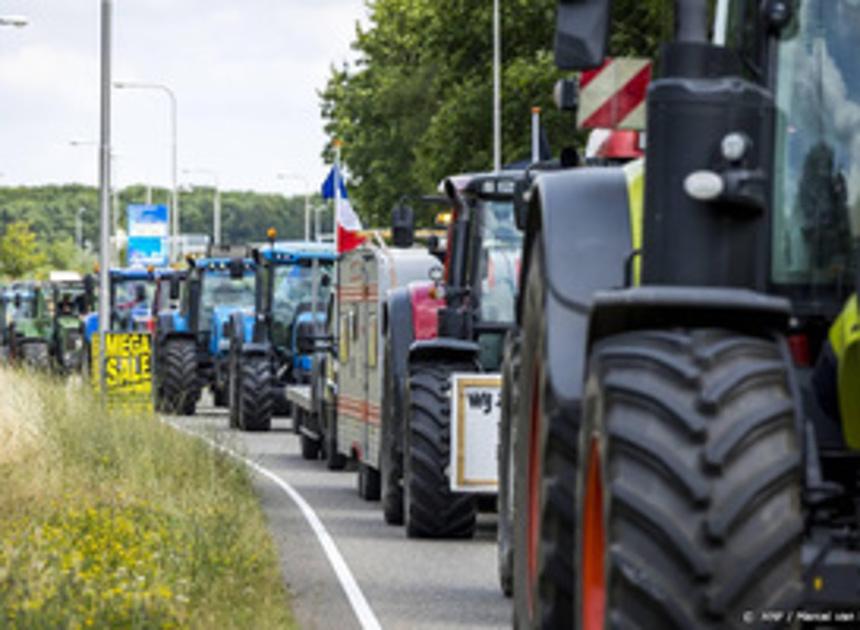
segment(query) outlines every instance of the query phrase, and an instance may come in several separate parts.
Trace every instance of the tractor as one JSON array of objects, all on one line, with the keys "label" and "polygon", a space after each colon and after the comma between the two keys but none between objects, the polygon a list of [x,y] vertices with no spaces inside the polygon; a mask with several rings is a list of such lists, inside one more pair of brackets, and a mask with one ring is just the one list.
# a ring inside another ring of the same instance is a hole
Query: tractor
[{"label": "tractor", "polygon": [[[451,385],[454,374],[498,372],[502,359],[503,339],[513,324],[522,233],[516,227],[513,199],[523,171],[449,177],[442,186],[453,209],[443,267],[436,265],[430,282],[415,283],[389,292],[386,308],[384,335],[387,354],[381,420],[381,491],[384,517],[389,524],[405,524],[409,537],[468,537],[473,535],[480,494],[453,490],[449,472],[453,437],[451,433]],[[494,422],[486,435],[476,438],[495,450],[497,428]]]},{"label": "tractor", "polygon": [[75,272],[52,271],[49,276],[50,299],[53,324],[49,350],[54,370],[59,373],[68,374],[81,371],[87,358],[83,332],[84,328],[84,318],[92,310],[94,302],[94,282],[92,276],[83,277]]},{"label": "tractor", "polygon": [[[253,250],[257,270],[255,288],[255,315],[237,313],[233,315],[230,328],[230,352],[228,364],[230,389],[229,402],[231,427],[249,431],[265,431],[270,429],[272,416],[290,413],[285,388],[291,384],[310,384],[316,337],[322,335],[325,324],[325,314],[336,255],[331,245],[308,242],[282,242],[266,248]],[[294,428],[299,428],[294,416]]]},{"label": "tractor", "polygon": [[160,311],[155,325],[154,362],[156,405],[160,411],[185,415],[194,415],[203,389],[209,386],[216,406],[226,406],[228,398],[227,365],[230,340],[228,333],[231,315],[235,312],[252,313],[254,306],[254,282],[256,263],[249,258],[208,257],[187,259],[189,268],[184,279],[177,275],[170,281],[168,303],[178,297],[178,307],[169,304],[167,311]]},{"label": "tractor", "polygon": [[51,365],[50,347],[52,336],[52,319],[45,294],[47,288],[35,282],[21,282],[12,284],[11,291],[10,323],[8,328],[9,344],[9,357],[14,363],[39,370],[48,370]]},{"label": "tractor", "polygon": [[[767,626],[781,612],[799,622],[855,609],[860,597],[860,461],[857,416],[828,417],[812,374],[828,345],[828,330],[849,295],[857,292],[860,80],[855,59],[860,7],[854,0],[718,0],[713,40],[708,39],[709,1],[675,0],[675,36],[662,48],[659,70],[648,91],[644,192],[622,168],[580,169],[538,177],[531,192],[518,309],[521,332],[520,396],[514,432],[514,625],[519,628],[742,628]],[[563,70],[589,70],[603,65],[610,26],[610,2],[603,0],[559,1],[555,60]],[[839,384],[856,392],[856,381]]]}]

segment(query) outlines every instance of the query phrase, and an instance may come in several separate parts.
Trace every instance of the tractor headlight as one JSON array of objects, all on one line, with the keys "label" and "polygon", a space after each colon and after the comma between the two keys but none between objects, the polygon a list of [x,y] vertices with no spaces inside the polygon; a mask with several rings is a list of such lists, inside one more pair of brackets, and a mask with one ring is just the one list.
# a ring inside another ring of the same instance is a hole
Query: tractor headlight
[{"label": "tractor headlight", "polygon": [[721,151],[722,155],[726,161],[734,163],[740,162],[748,153],[751,143],[750,139],[744,134],[740,132],[733,132],[726,135],[721,142]]}]

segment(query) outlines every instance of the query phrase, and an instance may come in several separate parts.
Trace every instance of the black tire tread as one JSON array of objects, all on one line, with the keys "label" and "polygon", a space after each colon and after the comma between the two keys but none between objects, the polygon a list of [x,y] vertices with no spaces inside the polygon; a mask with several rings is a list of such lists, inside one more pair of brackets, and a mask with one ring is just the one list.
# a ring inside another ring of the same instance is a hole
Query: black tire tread
[{"label": "black tire tread", "polygon": [[450,451],[450,398],[448,394],[450,373],[460,371],[474,371],[475,366],[468,363],[417,362],[410,366],[408,402],[409,433],[404,454],[409,471],[405,478],[409,499],[406,503],[405,519],[409,537],[444,538],[465,538],[474,535],[476,519],[476,507],[473,495],[452,493],[446,473]]},{"label": "black tire tread", "polygon": [[163,358],[160,365],[161,379],[159,390],[162,400],[161,408],[167,413],[186,415],[191,415],[195,413],[201,390],[198,380],[197,347],[193,339],[168,339],[163,346]]},{"label": "black tire tread", "polygon": [[240,429],[251,432],[261,432],[270,430],[274,407],[274,400],[271,383],[272,378],[270,362],[268,356],[242,356],[238,369],[240,378],[237,384],[238,405],[238,421]]},{"label": "black tire tread", "polygon": [[[777,609],[790,609],[788,598],[802,588],[800,554],[803,524],[799,492],[802,464],[787,370],[776,341],[744,336],[727,330],[673,331],[673,339],[647,334],[630,333],[601,340],[592,356],[590,384],[599,381],[602,401],[606,437],[606,467],[611,497],[609,535],[611,573],[607,579],[607,615],[632,618],[645,627],[678,628],[743,628],[742,613],[767,599]],[[687,371],[693,361],[702,372],[692,380]],[[579,451],[587,447],[584,437]]]}]

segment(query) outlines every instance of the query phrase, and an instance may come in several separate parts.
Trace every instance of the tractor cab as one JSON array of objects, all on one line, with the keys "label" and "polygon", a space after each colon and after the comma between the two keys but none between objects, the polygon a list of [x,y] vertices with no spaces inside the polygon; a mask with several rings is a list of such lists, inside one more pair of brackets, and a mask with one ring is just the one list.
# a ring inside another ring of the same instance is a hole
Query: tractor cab
[{"label": "tractor cab", "polygon": [[285,382],[309,383],[315,336],[323,334],[326,308],[332,289],[332,280],[336,255],[330,246],[307,247],[311,244],[288,244],[259,252],[260,265],[258,275],[257,308],[264,318],[259,320],[255,332],[255,339],[268,339],[279,354],[283,354],[289,364]]},{"label": "tractor cab", "polygon": [[496,174],[455,176],[446,180],[443,186],[453,208],[448,233],[448,242],[442,278],[437,281],[440,295],[444,295],[446,306],[439,311],[439,336],[471,340],[476,339],[481,347],[480,362],[484,369],[496,370],[501,360],[501,342],[505,332],[511,328],[514,322],[523,235],[516,221],[514,198],[518,180],[523,178],[523,172],[513,171]]},{"label": "tractor cab", "polygon": [[233,314],[231,326],[229,384],[233,389],[230,397],[231,425],[248,430],[266,430],[270,425],[272,414],[289,414],[289,405],[286,399],[286,385],[310,382],[317,336],[325,334],[326,308],[332,289],[332,279],[337,256],[331,245],[306,242],[273,242],[271,246],[253,251],[257,267],[255,287],[255,315]]},{"label": "tractor cab", "polygon": [[[158,272],[152,268],[114,268],[109,271],[109,304],[110,320],[108,330],[114,332],[152,331],[150,308],[155,287],[155,282]],[[85,340],[89,345],[93,335],[99,331],[99,312],[89,312],[85,318]],[[102,295],[97,299],[103,299]]]},{"label": "tractor cab", "polygon": [[9,339],[9,355],[12,360],[37,369],[46,369],[50,366],[49,345],[51,334],[51,318],[46,297],[46,287],[34,282],[21,282],[12,284],[10,311],[7,316],[10,322],[8,331]]},{"label": "tractor cab", "polygon": [[82,277],[78,272],[60,271],[52,271],[49,277],[50,297],[49,310],[52,314],[53,328],[50,350],[51,357],[56,368],[63,372],[68,373],[81,370],[85,358],[85,349],[83,333],[85,317],[92,311],[95,299],[94,292],[94,282],[92,276]]},{"label": "tractor cab", "polygon": [[236,312],[253,318],[256,262],[248,258],[207,257],[197,258],[188,257],[189,269],[185,272],[170,271],[159,292],[159,305],[155,351],[156,399],[158,408],[164,411],[193,415],[203,387],[211,387],[215,405],[226,405],[227,377],[226,364],[229,348],[229,329],[231,316]]}]

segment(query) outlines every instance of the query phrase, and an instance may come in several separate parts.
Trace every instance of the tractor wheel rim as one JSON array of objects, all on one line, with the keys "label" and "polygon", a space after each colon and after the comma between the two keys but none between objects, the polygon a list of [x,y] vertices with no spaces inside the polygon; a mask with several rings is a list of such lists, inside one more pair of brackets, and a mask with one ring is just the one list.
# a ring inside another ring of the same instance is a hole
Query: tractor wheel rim
[{"label": "tractor wheel rim", "polygon": [[605,591],[605,552],[606,540],[603,513],[603,492],[601,459],[597,438],[592,438],[589,454],[584,502],[582,545],[582,630],[600,630],[604,629],[606,596]]},{"label": "tractor wheel rim", "polygon": [[530,616],[534,617],[537,590],[538,558],[539,554],[540,538],[541,453],[541,444],[542,403],[540,393],[541,372],[540,361],[538,356],[534,370],[530,411],[530,422],[527,500],[528,501],[526,543],[527,569],[527,591],[528,605]]}]

